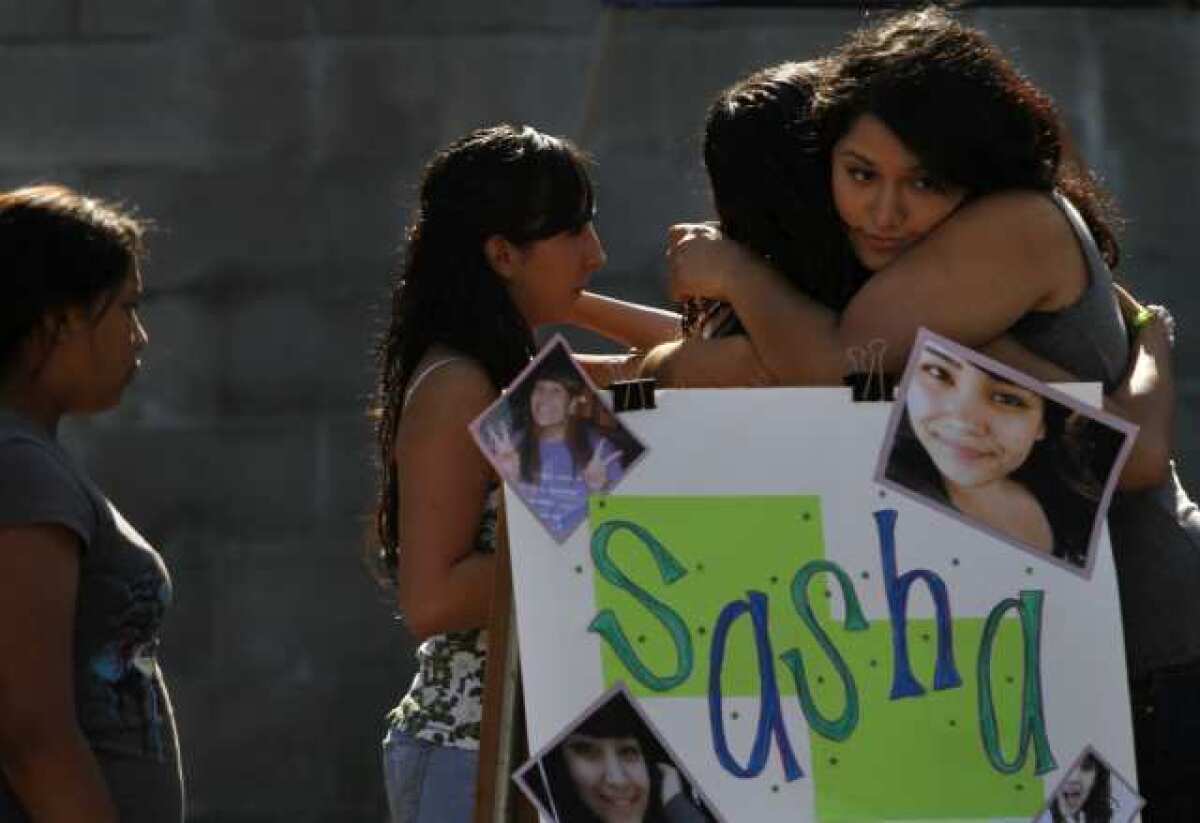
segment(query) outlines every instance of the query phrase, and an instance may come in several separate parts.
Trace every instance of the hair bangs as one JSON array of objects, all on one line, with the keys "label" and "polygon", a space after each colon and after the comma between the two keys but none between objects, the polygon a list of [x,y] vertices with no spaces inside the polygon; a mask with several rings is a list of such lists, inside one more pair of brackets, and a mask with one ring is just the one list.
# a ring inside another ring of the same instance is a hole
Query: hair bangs
[{"label": "hair bangs", "polygon": [[554,138],[545,137],[530,159],[536,164],[536,175],[525,204],[525,219],[510,239],[519,243],[526,243],[550,237],[565,231],[577,231],[593,219],[595,203],[594,190],[586,167],[588,160],[582,153]]}]

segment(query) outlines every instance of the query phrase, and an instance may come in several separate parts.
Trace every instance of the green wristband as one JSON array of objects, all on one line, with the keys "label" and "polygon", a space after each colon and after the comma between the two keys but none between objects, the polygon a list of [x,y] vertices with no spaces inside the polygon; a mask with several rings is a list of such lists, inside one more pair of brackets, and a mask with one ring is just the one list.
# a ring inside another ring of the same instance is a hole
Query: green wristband
[{"label": "green wristband", "polygon": [[1133,326],[1135,330],[1139,330],[1150,324],[1158,317],[1158,313],[1154,309],[1147,307],[1142,307],[1133,320]]}]

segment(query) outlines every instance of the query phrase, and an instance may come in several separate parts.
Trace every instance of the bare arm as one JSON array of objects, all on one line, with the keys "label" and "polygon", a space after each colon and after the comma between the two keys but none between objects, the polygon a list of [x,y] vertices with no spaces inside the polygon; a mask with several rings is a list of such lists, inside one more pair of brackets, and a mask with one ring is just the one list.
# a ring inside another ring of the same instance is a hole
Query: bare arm
[{"label": "bare arm", "polygon": [[903,365],[920,326],[968,346],[980,346],[1003,334],[1030,311],[1054,311],[1071,305],[1085,291],[1088,280],[1086,264],[1073,231],[1058,206],[1042,194],[1022,191],[991,195],[964,206],[952,218],[866,283],[843,313],[839,325],[840,341],[846,345],[861,345],[875,336],[888,342],[885,367],[898,371]]},{"label": "bare arm", "polygon": [[709,297],[731,301],[768,369],[784,384],[823,385],[838,383],[845,369],[845,352],[879,338],[886,342],[884,369],[898,373],[904,362],[921,325],[972,347],[994,340],[1028,311],[1062,308],[1079,296],[1087,281],[1082,253],[1066,219],[1047,197],[1033,192],[1011,192],[984,197],[962,208],[925,239],[869,280],[840,317],[793,288],[762,259],[696,226],[673,228],[669,259],[673,297]]},{"label": "bare arm", "polygon": [[481,628],[490,616],[494,557],[474,550],[478,524],[483,511],[492,473],[468,431],[468,426],[497,396],[482,368],[468,361],[457,361],[433,371],[417,389],[401,417],[393,454],[399,473],[398,523],[401,545],[398,550],[397,601],[412,634],[419,640],[438,633]]},{"label": "bare arm", "polygon": [[698,339],[680,340],[658,346],[648,353],[642,366],[642,375],[654,377],[666,388],[719,388],[765,386],[774,384],[774,379],[763,364],[750,340],[743,334],[708,340]]},{"label": "bare arm", "polygon": [[595,383],[603,389],[614,382],[633,379],[639,376],[641,365],[646,353],[636,350],[620,354],[574,354],[574,359]]},{"label": "bare arm", "polygon": [[616,299],[585,291],[575,303],[567,322],[589,329],[630,347],[646,350],[680,336],[680,317],[677,313]]},{"label": "bare arm", "polygon": [[754,346],[763,367],[772,378],[785,385],[838,385],[844,373],[844,353],[839,349],[837,317],[833,311],[800,293],[760,256],[723,237],[712,223],[675,225],[670,229],[667,259],[672,299],[681,301],[696,296],[732,303]]},{"label": "bare arm", "polygon": [[[1000,335],[1028,311],[1057,309],[1074,302],[1086,281],[1085,265],[1075,237],[1058,207],[1037,193],[1016,192],[988,197],[967,206],[931,235],[869,281],[840,317],[794,289],[762,259],[715,235],[713,227],[704,224],[673,227],[669,259],[674,297],[705,296],[732,301],[768,371],[784,384],[824,385],[837,383],[845,369],[845,351],[879,337],[887,342],[885,369],[900,372],[918,328],[923,325],[970,346],[990,345],[989,354],[1044,381],[1074,381],[1076,377]],[[1121,480],[1121,488],[1143,488],[1161,483],[1168,471],[1174,404],[1165,336],[1149,330],[1136,342],[1127,379],[1105,405],[1113,413],[1138,423],[1142,430]],[[1122,292],[1122,310],[1129,316],[1141,308]],[[698,261],[690,253],[695,246],[702,252]]]},{"label": "bare arm", "polygon": [[0,757],[0,768],[31,819],[40,823],[66,823],[83,820],[116,823],[117,813],[96,758],[77,724],[74,691],[74,623],[79,567],[79,538],[62,526],[42,524],[0,529]]},{"label": "bare arm", "polygon": [[1166,324],[1160,316],[1138,329],[1131,350],[1131,363],[1123,381],[1106,401],[1106,407],[1115,414],[1138,424],[1140,428],[1133,454],[1121,478],[1121,487],[1127,489],[1156,487],[1165,482],[1170,474],[1169,462],[1173,451],[1176,395],[1171,357],[1172,345]]}]

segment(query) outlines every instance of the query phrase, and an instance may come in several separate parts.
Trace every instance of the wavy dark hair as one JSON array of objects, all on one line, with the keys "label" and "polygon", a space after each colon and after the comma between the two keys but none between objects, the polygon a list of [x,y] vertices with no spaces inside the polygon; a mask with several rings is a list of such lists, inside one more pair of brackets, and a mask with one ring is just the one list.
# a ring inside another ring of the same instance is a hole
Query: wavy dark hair
[{"label": "wavy dark hair", "polygon": [[[1009,476],[1023,486],[1037,499],[1049,522],[1053,533],[1053,555],[1082,568],[1086,566],[1089,544],[1098,507],[1110,472],[1123,440],[1123,434],[1078,414],[1073,409],[1043,397],[1044,437],[1034,444],[1023,464]],[[884,474],[890,480],[954,509],[941,473],[917,437],[906,405],[896,430]]]},{"label": "wavy dark hair", "polygon": [[536,371],[512,390],[511,404],[514,431],[522,433],[518,449],[521,480],[534,485],[541,482],[541,465],[538,428],[533,419],[531,406],[533,390],[539,382],[547,381],[559,384],[568,394],[568,404],[565,441],[571,457],[573,475],[578,476],[594,454],[593,427],[590,420],[584,420],[572,411],[571,405],[588,390],[565,348],[559,347],[549,353],[539,364]]},{"label": "wavy dark hair", "polygon": [[395,516],[398,494],[398,479],[392,451],[405,393],[419,363],[432,346],[439,345],[470,358],[482,366],[497,390],[511,382],[532,357],[535,347],[532,329],[513,302],[503,279],[491,268],[483,248],[490,237],[500,236],[520,247],[584,225],[592,219],[594,197],[586,156],[569,141],[542,133],[530,127],[504,124],[474,131],[439,151],[424,168],[416,211],[407,230],[405,253],[393,280],[390,323],[375,348],[378,373],[374,410],[380,479],[375,518],[378,569],[387,580],[394,574],[399,537]]},{"label": "wavy dark hair", "polygon": [[796,288],[834,310],[842,310],[861,283],[852,278],[827,276],[845,268],[852,254],[835,209],[828,181],[830,164],[822,149],[822,132],[812,110],[816,91],[829,62],[816,60],[804,62],[787,62],[754,72],[723,91],[708,108],[704,138],[704,161],[723,234],[770,260]]},{"label": "wavy dark hair", "polygon": [[875,115],[916,155],[933,179],[965,188],[969,198],[1009,189],[1059,191],[1080,210],[1110,268],[1116,266],[1120,256],[1114,204],[1074,153],[1066,150],[1066,130],[1052,100],[1014,67],[981,31],[962,25],[940,7],[932,6],[884,19],[881,23],[860,29],[833,55],[835,70],[827,72],[814,109],[823,127],[822,145],[828,169],[834,145],[863,113]]},{"label": "wavy dark hair", "polygon": [[[1109,823],[1113,815],[1113,801],[1111,795],[1111,776],[1109,768],[1089,750],[1076,768],[1094,771],[1096,776],[1089,794],[1080,809],[1084,813],[1087,823]],[[1068,823],[1062,814],[1056,798],[1050,804],[1051,817],[1054,823]]]},{"label": "wavy dark hair", "polygon": [[53,320],[69,308],[87,308],[94,317],[100,316],[144,255],[145,223],[119,205],[87,196],[59,184],[44,184],[0,193],[0,274],[4,296],[0,303],[0,379],[7,378],[16,364],[23,345],[46,318]]}]

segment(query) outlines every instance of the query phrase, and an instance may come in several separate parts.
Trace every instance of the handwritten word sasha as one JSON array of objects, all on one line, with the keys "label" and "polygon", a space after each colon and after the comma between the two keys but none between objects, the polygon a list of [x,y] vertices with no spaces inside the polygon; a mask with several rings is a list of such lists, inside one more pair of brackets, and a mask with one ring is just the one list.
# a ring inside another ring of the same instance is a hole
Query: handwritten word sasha
[{"label": "handwritten word sasha", "polygon": [[[769,599],[766,593],[750,589],[718,610],[711,639],[708,692],[709,715],[714,753],[725,770],[738,777],[752,778],[764,771],[773,746],[778,752],[787,781],[804,777],[786,732],[776,674],[776,654],[768,621]],[[1011,775],[1024,767],[1032,745],[1036,775],[1056,769],[1045,727],[1040,670],[1043,591],[1029,590],[999,601],[987,615],[977,655],[978,712],[983,751],[993,769]],[[609,542],[618,532],[630,532],[653,558],[663,584],[671,587],[687,575],[687,570],[649,530],[631,521],[611,520],[594,529],[590,550],[598,573],[612,585],[628,593],[660,623],[673,643],[676,663],[671,671],[655,672],[640,659],[611,608],[598,612],[588,629],[600,635],[629,672],[644,688],[666,693],[686,682],[693,670],[695,654],[689,628],[676,611],[627,576],[610,557]],[[936,611],[937,648],[932,687],[933,691],[962,688],[963,682],[954,659],[952,614],[947,588],[940,576],[924,568],[898,573],[894,537],[897,511],[886,509],[874,512],[890,619],[893,659],[890,700],[919,699],[927,690],[912,672],[907,643],[907,614],[910,588],[919,581],[928,586]],[[858,688],[852,671],[824,628],[818,622],[808,598],[809,583],[819,575],[831,575],[838,584],[845,605],[844,630],[854,633],[869,628],[849,574],[829,560],[812,560],[800,568],[791,580],[790,597],[798,617],[839,676],[844,696],[842,712],[834,717],[824,716],[814,701],[802,653],[794,647],[777,654],[794,683],[801,711],[813,733],[838,742],[852,735],[859,721]],[[760,707],[754,742],[744,764],[729,749],[724,727],[721,684],[729,631],[739,620],[749,620],[755,643],[759,680]],[[999,737],[999,724],[991,688],[991,668],[995,639],[1004,617],[1011,612],[1018,614],[1022,635],[1024,672],[1017,752],[1006,759]]]}]

